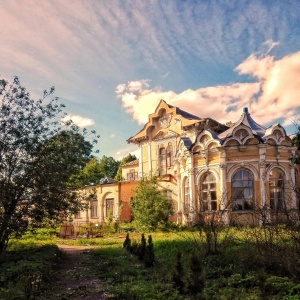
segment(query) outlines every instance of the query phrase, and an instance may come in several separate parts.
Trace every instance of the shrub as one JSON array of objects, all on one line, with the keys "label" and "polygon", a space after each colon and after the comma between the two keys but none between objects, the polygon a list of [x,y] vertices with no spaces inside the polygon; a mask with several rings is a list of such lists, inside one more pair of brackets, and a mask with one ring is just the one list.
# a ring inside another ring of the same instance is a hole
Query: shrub
[{"label": "shrub", "polygon": [[126,236],[125,240],[123,244],[123,248],[125,248],[128,252],[130,249],[131,245],[131,241],[129,237],[129,233],[127,233]]},{"label": "shrub", "polygon": [[190,271],[191,271],[188,284],[188,289],[189,293],[193,295],[197,295],[197,294],[201,296],[204,288],[205,282],[203,274],[202,266],[201,261],[199,257],[196,253],[197,252],[193,251],[191,256],[190,263]]},{"label": "shrub", "polygon": [[175,268],[172,274],[172,279],[174,287],[178,290],[180,294],[182,294],[184,293],[185,285],[183,278],[184,278],[184,271],[182,263],[182,254],[179,250],[177,253],[176,262]]},{"label": "shrub", "polygon": [[146,247],[144,258],[144,262],[146,267],[148,268],[153,266],[155,261],[154,248],[152,240],[152,236],[150,235],[149,234],[148,241],[148,245]]}]

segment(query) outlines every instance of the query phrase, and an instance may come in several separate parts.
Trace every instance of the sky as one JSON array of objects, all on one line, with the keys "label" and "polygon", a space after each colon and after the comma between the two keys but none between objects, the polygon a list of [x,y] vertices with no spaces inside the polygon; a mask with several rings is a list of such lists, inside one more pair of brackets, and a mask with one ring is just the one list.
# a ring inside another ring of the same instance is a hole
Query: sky
[{"label": "sky", "polygon": [[230,0],[226,1],[190,0],[45,0],[0,0],[0,76],[11,82],[16,74],[34,99],[38,99],[45,89],[55,86],[55,94],[66,107],[68,115],[77,125],[97,132],[101,136],[95,149],[100,150],[98,157],[111,156],[118,160],[137,150],[137,146],[129,144],[125,141],[140,131],[161,99],[201,118],[210,117],[222,123],[237,121],[242,113],[242,108],[247,107],[255,121],[267,127],[275,123],[281,123],[290,135],[296,131],[295,123],[300,123],[300,0],[294,0]]}]

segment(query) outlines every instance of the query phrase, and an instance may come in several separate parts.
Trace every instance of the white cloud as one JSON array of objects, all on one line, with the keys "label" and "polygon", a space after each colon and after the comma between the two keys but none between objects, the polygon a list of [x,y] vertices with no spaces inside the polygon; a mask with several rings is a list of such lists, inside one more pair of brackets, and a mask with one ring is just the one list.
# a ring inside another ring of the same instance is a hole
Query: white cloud
[{"label": "white cloud", "polygon": [[71,120],[73,123],[79,127],[88,127],[94,125],[95,123],[93,119],[85,118],[78,115],[66,115],[62,120],[63,122],[67,122]]},{"label": "white cloud", "polygon": [[[296,110],[300,108],[300,51],[276,60],[273,56],[258,57],[251,55],[235,69],[241,74],[247,74],[259,80],[253,83],[235,83],[227,85],[202,88],[196,90],[188,89],[178,93],[171,91],[164,91],[159,88],[150,89],[148,84],[144,84],[143,80],[140,82],[136,81],[127,83],[122,85],[122,92],[118,93],[118,96],[121,100],[123,106],[128,113],[132,114],[133,119],[142,124],[147,122],[149,113],[153,113],[160,100],[163,99],[168,103],[179,107],[200,117],[211,117],[221,122],[232,121],[237,120],[241,113],[243,107],[249,107],[249,111],[257,121],[263,124],[271,122],[281,118],[291,118],[296,114]],[[135,85],[136,89],[132,88]]]},{"label": "white cloud", "polygon": [[253,103],[252,107],[262,122],[267,122],[271,120],[275,120],[282,117],[291,118],[300,105],[300,52],[297,52],[277,60],[270,56],[266,56],[265,58],[257,58],[253,56],[249,57],[246,61],[240,64],[236,69],[241,73],[246,73],[260,80],[262,91],[257,102]]},{"label": "white cloud", "polygon": [[260,83],[236,83],[231,85],[202,88],[195,90],[189,89],[179,93],[172,91],[163,91],[157,88],[151,90],[149,89],[141,91],[140,94],[126,93],[119,95],[123,106],[128,113],[132,114],[133,119],[137,121],[139,124],[143,124],[147,122],[149,113],[153,113],[160,100],[163,99],[168,103],[179,107],[200,117],[212,117],[223,122],[228,121],[228,118],[237,118],[241,111],[243,106],[248,105],[254,95],[259,92],[260,87]]},{"label": "white cloud", "polygon": [[114,134],[111,134],[110,137],[113,138],[117,135]]}]

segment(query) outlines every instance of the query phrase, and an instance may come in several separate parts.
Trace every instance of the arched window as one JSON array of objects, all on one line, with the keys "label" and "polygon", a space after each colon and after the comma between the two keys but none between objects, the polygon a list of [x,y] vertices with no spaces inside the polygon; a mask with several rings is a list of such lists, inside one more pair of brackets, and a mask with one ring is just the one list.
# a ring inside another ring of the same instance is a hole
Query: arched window
[{"label": "arched window", "polygon": [[173,164],[173,150],[172,145],[170,142],[166,150],[166,156],[167,162],[166,160],[167,167],[171,167]]},{"label": "arched window", "polygon": [[241,170],[240,170],[236,173],[235,174],[232,179],[232,190],[233,210],[250,210],[254,208],[254,184],[253,175],[250,171],[243,169]]},{"label": "arched window", "polygon": [[112,198],[107,198],[106,201],[106,217],[108,218],[112,218],[114,214],[114,199]]},{"label": "arched window", "polygon": [[166,174],[167,172],[167,168],[171,167],[173,164],[173,148],[171,143],[169,143],[167,147],[163,147],[159,149],[159,173],[162,174]]},{"label": "arched window", "polygon": [[190,209],[190,190],[189,179],[186,177],[184,181],[184,213],[188,213]]},{"label": "arched window", "polygon": [[203,211],[213,211],[217,210],[217,202],[216,185],[216,181],[215,176],[211,173],[206,173],[202,178],[200,182],[200,194],[199,192],[200,198],[200,210]]},{"label": "arched window", "polygon": [[272,170],[271,170],[269,178],[269,188],[270,204],[270,208],[274,210],[282,210],[286,209],[286,204],[284,198],[284,175],[283,173],[280,169],[276,168]]},{"label": "arched window", "polygon": [[166,174],[166,149],[164,148],[160,148],[159,153],[159,168],[160,172],[158,173],[162,174]]}]

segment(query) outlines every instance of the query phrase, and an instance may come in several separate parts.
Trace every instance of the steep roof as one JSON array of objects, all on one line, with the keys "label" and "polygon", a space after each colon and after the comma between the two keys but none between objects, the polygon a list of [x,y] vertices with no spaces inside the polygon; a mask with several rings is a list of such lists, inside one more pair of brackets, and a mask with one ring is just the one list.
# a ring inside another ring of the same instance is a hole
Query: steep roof
[{"label": "steep roof", "polygon": [[139,164],[139,160],[137,159],[126,163],[121,166],[121,167],[125,167],[137,165]]},{"label": "steep roof", "polygon": [[220,140],[224,140],[228,137],[232,136],[233,132],[238,126],[243,125],[244,125],[250,128],[253,134],[260,137],[261,138],[265,135],[266,129],[266,128],[261,125],[260,125],[253,120],[248,111],[248,108],[244,108],[243,111],[243,113],[238,121],[231,127],[220,134],[218,136]]},{"label": "steep roof", "polygon": [[117,183],[118,181],[112,178],[108,177],[107,177],[105,178],[104,178],[100,180],[100,184],[108,184]]},{"label": "steep roof", "polygon": [[167,110],[169,114],[171,114],[175,117],[176,115],[180,117],[182,127],[189,126],[206,121],[206,119],[204,119],[200,118],[181,109],[175,106],[168,104],[165,100],[161,100],[156,108],[154,113],[150,114],[149,117],[148,121],[144,126],[138,133],[131,137],[126,141],[129,143],[137,143],[143,140],[147,140],[148,139],[147,130],[153,126],[154,126],[155,120],[160,117],[160,113],[161,109],[163,109]]}]

